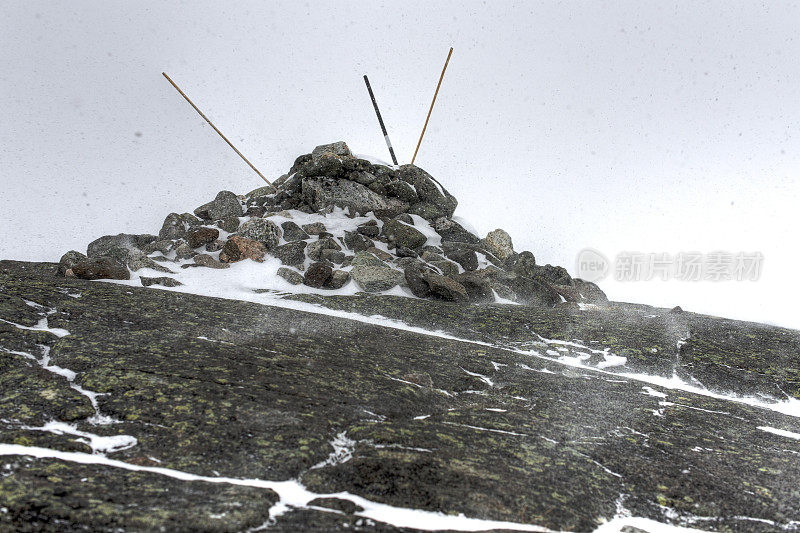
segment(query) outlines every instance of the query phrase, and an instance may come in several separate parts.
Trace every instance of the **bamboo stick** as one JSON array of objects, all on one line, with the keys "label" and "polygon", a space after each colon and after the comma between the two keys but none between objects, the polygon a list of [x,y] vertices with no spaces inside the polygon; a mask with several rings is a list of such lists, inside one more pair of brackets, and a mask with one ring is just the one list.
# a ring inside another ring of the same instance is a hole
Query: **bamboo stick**
[{"label": "bamboo stick", "polygon": [[162,72],[163,75],[169,82],[195,110],[214,130],[257,174],[269,185],[271,184],[258,170],[228,139],[188,97],[166,73]]},{"label": "bamboo stick", "polygon": [[415,159],[428,124],[429,119],[431,115],[443,78],[451,56],[454,49],[451,47],[448,54],[444,67],[440,76],[432,102],[426,118],[426,120],[417,145],[411,164],[414,164]]}]

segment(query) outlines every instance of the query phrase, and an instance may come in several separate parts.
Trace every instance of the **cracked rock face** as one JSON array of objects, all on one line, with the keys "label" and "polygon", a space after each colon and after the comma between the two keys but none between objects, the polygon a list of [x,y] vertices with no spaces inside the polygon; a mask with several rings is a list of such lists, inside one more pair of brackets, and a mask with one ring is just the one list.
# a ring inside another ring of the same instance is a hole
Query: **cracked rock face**
[{"label": "cracked rock face", "polygon": [[[273,299],[270,306],[56,276],[57,264],[0,261],[0,497],[0,530],[70,531],[159,530],[243,531],[266,525],[276,531],[416,531],[413,525],[443,519],[448,530],[476,528],[473,519],[505,521],[496,528],[510,531],[524,524],[560,531],[592,531],[621,512],[657,522],[712,531],[789,531],[800,518],[796,481],[800,476],[800,423],[787,398],[800,399],[797,375],[800,332],[638,305],[613,304],[595,311],[495,305],[460,305],[439,301],[364,294],[355,296],[294,295],[290,300]],[[357,513],[387,505],[382,517],[367,521]],[[402,520],[409,509],[424,513],[417,522]],[[658,525],[617,521],[618,529]],[[276,502],[296,502],[276,517]],[[297,501],[297,487],[304,486],[308,495]]]}]

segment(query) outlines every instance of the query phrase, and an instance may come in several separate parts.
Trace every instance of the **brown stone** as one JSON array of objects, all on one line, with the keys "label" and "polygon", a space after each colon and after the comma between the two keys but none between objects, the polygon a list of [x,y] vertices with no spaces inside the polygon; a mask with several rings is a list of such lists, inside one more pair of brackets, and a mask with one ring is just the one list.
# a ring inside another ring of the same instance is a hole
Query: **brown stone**
[{"label": "brown stone", "polygon": [[216,240],[219,236],[219,230],[214,228],[204,227],[198,227],[200,228],[193,229],[188,232],[186,238],[189,245],[193,249],[210,243]]},{"label": "brown stone", "polygon": [[234,235],[227,240],[219,256],[220,261],[224,263],[230,263],[240,261],[246,259],[250,259],[259,262],[263,262],[267,251],[265,246],[261,243],[257,241],[236,235]]}]

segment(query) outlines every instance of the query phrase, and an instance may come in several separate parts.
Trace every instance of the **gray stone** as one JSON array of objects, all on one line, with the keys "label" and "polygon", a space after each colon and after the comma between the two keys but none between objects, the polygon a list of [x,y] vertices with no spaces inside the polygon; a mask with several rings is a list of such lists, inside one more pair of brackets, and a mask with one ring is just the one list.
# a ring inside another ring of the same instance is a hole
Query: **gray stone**
[{"label": "gray stone", "polygon": [[412,217],[408,214],[407,213],[403,213],[401,214],[396,216],[395,219],[396,220],[412,226],[414,225],[414,221]]},{"label": "gray stone", "polygon": [[280,267],[277,271],[277,275],[283,278],[288,282],[293,285],[298,285],[303,283],[304,279],[303,275],[296,271],[290,268],[284,267]]},{"label": "gray stone", "polygon": [[445,276],[451,276],[459,273],[459,269],[457,264],[451,261],[446,259],[439,261],[430,261],[429,263],[434,266]]},{"label": "gray stone", "polygon": [[329,144],[322,145],[315,147],[311,154],[312,161],[316,161],[320,159],[325,155],[331,155],[342,158],[347,157],[352,157],[352,153],[347,145],[344,141],[340,141]]},{"label": "gray stone", "polygon": [[156,271],[168,273],[173,273],[170,269],[158,263],[144,254],[144,252],[137,250],[130,251],[125,261],[125,263],[131,271],[137,271],[143,268],[148,268]]},{"label": "gray stone", "polygon": [[309,234],[305,231],[293,221],[284,221],[281,225],[283,232],[283,237],[287,242],[304,240],[310,238]]},{"label": "gray stone", "polygon": [[321,252],[321,259],[336,264],[340,264],[344,261],[345,257],[345,253],[339,250],[331,249],[323,249]]},{"label": "gray stone", "polygon": [[230,264],[220,262],[210,255],[201,253],[193,257],[194,263],[200,266],[205,267],[216,269],[223,269],[230,268]]},{"label": "gray stone", "polygon": [[383,224],[382,233],[387,239],[397,247],[404,247],[413,249],[421,247],[426,243],[426,239],[425,235],[415,228],[396,220],[391,220]]},{"label": "gray stone", "polygon": [[331,212],[335,206],[348,210],[351,215],[372,212],[389,216],[394,216],[407,210],[409,205],[396,198],[387,198],[358,183],[344,179],[318,178],[305,178],[302,182],[302,195],[304,201],[318,212]]},{"label": "gray stone", "polygon": [[356,283],[360,289],[366,292],[379,292],[391,289],[401,283],[404,279],[403,273],[388,266],[372,266],[360,265],[352,268],[350,272],[352,278]]},{"label": "gray stone", "polygon": [[194,210],[194,214],[198,217],[204,220],[218,220],[232,216],[239,217],[243,215],[243,208],[237,196],[232,191],[220,191],[212,202],[203,205]]},{"label": "gray stone", "polygon": [[148,287],[154,285],[159,285],[167,287],[173,287],[183,285],[181,282],[173,278],[165,276],[159,277],[149,277],[141,276],[140,281],[143,286]]},{"label": "gray stone", "polygon": [[145,247],[149,244],[157,240],[157,237],[151,235],[121,234],[115,235],[109,235],[101,237],[91,242],[87,248],[87,257],[91,258],[95,257],[108,256],[114,257],[123,262],[130,250],[139,250]]},{"label": "gray stone", "polygon": [[165,219],[159,232],[158,237],[161,240],[172,240],[184,237],[186,233],[185,223],[180,214],[176,213],[170,213]]},{"label": "gray stone", "polygon": [[205,245],[205,250],[209,252],[214,252],[222,250],[226,242],[219,239],[217,239]]},{"label": "gray stone", "polygon": [[71,268],[76,264],[88,258],[87,256],[79,252],[74,250],[70,250],[61,257],[57,271],[59,275],[64,276],[67,270]]},{"label": "gray stone", "polygon": [[269,253],[279,259],[285,265],[296,266],[300,266],[304,264],[306,256],[305,251],[307,244],[305,241],[295,241],[273,248]]},{"label": "gray stone", "polygon": [[307,245],[306,252],[308,257],[315,261],[320,261],[322,258],[322,250],[326,249],[341,250],[341,246],[336,241],[336,240],[330,237],[323,237]]},{"label": "gray stone", "polygon": [[483,243],[487,250],[497,257],[499,259],[504,261],[514,254],[512,239],[508,233],[501,229],[496,229],[493,231],[489,232],[483,240]]},{"label": "gray stone", "polygon": [[237,231],[240,225],[240,221],[238,217],[234,216],[229,216],[231,217],[226,217],[216,222],[217,227],[229,233],[232,233]]},{"label": "gray stone", "polygon": [[181,220],[189,227],[203,225],[203,221],[197,217],[192,214],[187,212],[180,215]]},{"label": "gray stone", "polygon": [[183,242],[175,249],[177,259],[186,259],[194,257],[197,253],[187,243]]},{"label": "gray stone", "polygon": [[239,236],[259,242],[265,246],[267,250],[271,249],[278,245],[281,237],[281,229],[271,220],[260,218],[253,218],[243,223],[240,227],[238,231]]},{"label": "gray stone", "polygon": [[358,251],[355,255],[351,261],[351,265],[356,266],[386,266],[386,263],[372,254],[368,252],[364,251]]},{"label": "gray stone", "polygon": [[350,273],[346,271],[340,270],[334,270],[331,276],[325,284],[324,288],[332,290],[337,290],[341,288],[349,282],[351,278]]},{"label": "gray stone", "polygon": [[309,235],[319,235],[319,234],[327,231],[327,230],[324,224],[320,222],[316,222],[308,224],[302,225],[302,229]]}]

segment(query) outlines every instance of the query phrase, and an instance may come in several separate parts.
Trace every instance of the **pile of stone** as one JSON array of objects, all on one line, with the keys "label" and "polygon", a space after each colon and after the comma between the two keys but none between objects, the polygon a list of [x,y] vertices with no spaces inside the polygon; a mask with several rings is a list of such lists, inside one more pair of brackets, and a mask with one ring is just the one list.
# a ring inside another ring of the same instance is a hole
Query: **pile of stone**
[{"label": "pile of stone", "polygon": [[[146,268],[165,275],[140,277],[142,284],[174,286],[181,282],[168,275],[189,267],[223,269],[245,259],[260,262],[271,256],[280,260],[282,266],[275,272],[289,283],[324,290],[337,290],[353,282],[360,291],[381,293],[400,286],[419,298],[433,298],[459,302],[494,302],[498,297],[525,304],[549,306],[607,302],[604,293],[593,283],[571,278],[564,268],[537,264],[531,251],[515,252],[509,235],[499,228],[480,239],[452,218],[458,202],[437,180],[415,165],[391,167],[355,157],[343,141],[315,148],[312,153],[298,157],[289,172],[268,185],[241,196],[222,190],[214,200],[195,209],[193,213],[169,213],[157,235],[121,235],[101,237],[89,244],[86,255],[72,250],[62,257],[59,271],[64,275],[87,279],[130,279],[130,272]],[[349,229],[337,231],[326,227],[326,216],[344,212],[355,221]]]}]

